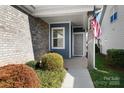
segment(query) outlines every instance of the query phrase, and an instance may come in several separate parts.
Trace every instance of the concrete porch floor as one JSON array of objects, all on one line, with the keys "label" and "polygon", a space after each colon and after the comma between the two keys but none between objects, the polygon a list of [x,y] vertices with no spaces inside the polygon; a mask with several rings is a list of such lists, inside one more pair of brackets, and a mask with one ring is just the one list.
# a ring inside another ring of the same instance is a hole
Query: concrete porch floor
[{"label": "concrete porch floor", "polygon": [[71,59],[67,59],[63,60],[65,61],[65,67],[69,69],[68,70],[65,77],[64,81],[62,85],[62,88],[93,88],[94,86],[90,76],[89,72],[87,68],[87,59],[84,57],[75,57]]}]

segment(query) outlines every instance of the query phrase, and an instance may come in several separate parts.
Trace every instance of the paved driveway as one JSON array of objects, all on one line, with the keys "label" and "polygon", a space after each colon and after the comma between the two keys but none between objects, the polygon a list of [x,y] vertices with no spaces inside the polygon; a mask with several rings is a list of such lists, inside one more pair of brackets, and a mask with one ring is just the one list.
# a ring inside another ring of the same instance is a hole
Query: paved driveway
[{"label": "paved driveway", "polygon": [[63,83],[62,86],[62,88],[93,88],[94,86],[90,76],[89,72],[87,68],[87,59],[84,57],[75,57],[71,59],[65,59],[65,67],[69,69],[68,70]]}]

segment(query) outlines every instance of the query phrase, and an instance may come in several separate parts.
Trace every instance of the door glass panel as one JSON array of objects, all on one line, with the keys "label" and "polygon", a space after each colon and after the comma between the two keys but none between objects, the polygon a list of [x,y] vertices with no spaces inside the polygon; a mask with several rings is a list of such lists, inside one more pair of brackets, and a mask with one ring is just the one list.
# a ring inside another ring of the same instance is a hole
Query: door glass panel
[{"label": "door glass panel", "polygon": [[83,34],[74,34],[74,54],[75,56],[79,56],[83,55]]}]

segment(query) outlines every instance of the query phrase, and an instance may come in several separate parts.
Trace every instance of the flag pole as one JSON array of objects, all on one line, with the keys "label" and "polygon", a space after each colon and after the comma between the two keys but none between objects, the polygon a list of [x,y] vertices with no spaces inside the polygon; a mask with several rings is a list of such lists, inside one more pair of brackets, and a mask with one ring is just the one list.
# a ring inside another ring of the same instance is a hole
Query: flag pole
[{"label": "flag pole", "polygon": [[[94,65],[93,63],[94,67],[93,65],[94,69],[98,70],[97,69],[95,63],[96,63],[95,60],[96,53],[95,52],[95,43],[96,39],[94,35],[93,40],[94,46],[93,44],[94,52],[94,59],[93,57]],[[96,17],[95,12],[96,8],[94,4],[93,16],[93,17],[96,21]]]}]

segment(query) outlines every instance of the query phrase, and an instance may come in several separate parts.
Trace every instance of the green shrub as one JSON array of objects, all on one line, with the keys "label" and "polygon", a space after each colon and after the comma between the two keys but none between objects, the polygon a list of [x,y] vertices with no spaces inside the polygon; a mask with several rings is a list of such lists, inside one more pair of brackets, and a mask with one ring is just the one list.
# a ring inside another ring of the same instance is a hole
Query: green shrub
[{"label": "green shrub", "polygon": [[66,72],[67,71],[63,68],[62,70],[53,71],[52,69],[51,71],[47,70],[40,69],[36,69],[36,64],[38,64],[34,62],[36,61],[30,61],[27,63],[25,64],[31,67],[36,71],[37,75],[39,78],[41,84],[40,87],[45,88],[60,88],[64,79]]},{"label": "green shrub", "polygon": [[124,49],[108,49],[107,52],[107,59],[110,64],[113,65],[124,67]]},{"label": "green shrub", "polygon": [[42,56],[42,63],[43,69],[50,70],[59,70],[63,69],[63,57],[60,55],[56,53],[48,53]]},{"label": "green shrub", "polygon": [[43,88],[60,88],[64,79],[66,72],[63,68],[62,70],[56,71],[40,70],[37,70],[37,75],[38,73],[39,78],[41,78],[41,79],[42,83],[41,81],[42,87]]}]

